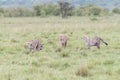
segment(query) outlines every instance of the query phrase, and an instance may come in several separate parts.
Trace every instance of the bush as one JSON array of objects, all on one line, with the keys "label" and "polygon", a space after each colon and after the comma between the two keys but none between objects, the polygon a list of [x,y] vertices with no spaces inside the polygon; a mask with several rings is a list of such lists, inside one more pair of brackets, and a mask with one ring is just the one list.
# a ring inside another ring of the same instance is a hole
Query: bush
[{"label": "bush", "polygon": [[0,17],[3,17],[4,15],[4,8],[0,7]]},{"label": "bush", "polygon": [[82,76],[83,77],[88,76],[88,67],[86,66],[81,66],[76,72],[77,77],[78,76]]},{"label": "bush", "polygon": [[17,8],[6,8],[5,11],[4,16],[7,17],[21,17],[34,16],[36,14],[33,12],[34,11],[26,8],[19,7],[15,7]]},{"label": "bush", "polygon": [[81,6],[77,9],[76,10],[76,15],[79,16],[91,16],[92,15],[97,16],[106,15],[108,12],[108,10],[104,9],[104,8],[93,5],[88,5],[86,6],[82,6],[81,8]]},{"label": "bush", "polygon": [[33,10],[35,11],[36,16],[49,16],[49,15],[53,16],[57,16],[61,13],[60,12],[58,5],[54,4],[41,4],[33,6]]},{"label": "bush", "polygon": [[120,14],[120,9],[118,8],[114,8],[112,11],[113,13]]},{"label": "bush", "polygon": [[[42,4],[34,5],[31,9],[20,7],[13,7],[7,8],[9,7],[4,8],[0,7],[0,16],[3,17],[25,17],[40,16],[44,17],[47,16],[58,16],[62,15],[62,17],[73,16],[75,15],[80,16],[93,16],[91,15],[95,16],[99,16],[108,14],[108,10],[104,8],[93,5],[81,6],[76,8],[72,6],[73,5],[67,2],[62,2],[62,6],[61,3],[57,4],[51,4],[53,3],[46,4]],[[120,14],[120,9],[118,8],[116,8],[111,12]]]}]

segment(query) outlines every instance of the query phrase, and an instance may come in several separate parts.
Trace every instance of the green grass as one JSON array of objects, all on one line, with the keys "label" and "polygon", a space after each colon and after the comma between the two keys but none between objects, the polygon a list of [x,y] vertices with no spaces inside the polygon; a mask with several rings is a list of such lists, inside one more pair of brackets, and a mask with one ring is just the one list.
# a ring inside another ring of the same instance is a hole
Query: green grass
[{"label": "green grass", "polygon": [[[120,19],[118,14],[114,16],[97,17],[94,21],[89,17],[71,17],[67,19],[61,19],[60,17],[36,18],[38,17],[30,18],[1,18],[0,21],[0,80],[119,80],[120,70]],[[96,35],[101,37],[108,42],[109,46],[105,46],[102,42],[101,46],[101,48],[99,51],[96,47],[92,47],[92,49],[87,51],[84,41],[81,39],[83,35],[87,35],[91,37],[95,36]],[[43,46],[43,50],[39,52],[35,51],[34,53],[30,53],[28,49],[25,46],[25,42],[35,38],[40,39],[42,42]],[[66,49],[61,49],[59,45],[59,40],[58,35],[62,33],[68,35],[68,44]]]}]

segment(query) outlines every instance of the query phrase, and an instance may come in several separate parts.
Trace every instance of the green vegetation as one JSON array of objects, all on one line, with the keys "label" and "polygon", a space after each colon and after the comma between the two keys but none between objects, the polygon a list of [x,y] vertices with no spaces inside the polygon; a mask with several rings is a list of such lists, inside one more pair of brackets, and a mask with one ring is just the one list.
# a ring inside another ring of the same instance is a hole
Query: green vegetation
[{"label": "green vegetation", "polygon": [[112,11],[113,13],[120,14],[120,8],[114,8]]},{"label": "green vegetation", "polygon": [[[0,21],[0,75],[0,80],[119,80],[120,70],[120,37],[120,20],[119,15],[114,15],[116,16],[93,17],[71,17],[68,19],[63,19],[59,17],[50,17],[46,18],[32,17],[24,18],[26,17],[20,18],[1,18]],[[91,50],[87,50],[84,42],[81,38],[83,35],[87,35],[91,37],[92,37],[96,35],[101,37],[109,43],[108,47],[103,44],[101,44],[101,48],[99,51],[95,46],[94,48],[93,46]],[[40,39],[42,39],[41,40],[43,44],[43,50],[39,52],[35,51],[34,53],[29,53],[29,50],[24,46],[26,41],[28,41],[35,38]],[[62,33],[68,35],[68,44],[66,49],[61,49],[59,46],[58,35]]]},{"label": "green vegetation", "polygon": [[86,5],[88,6],[79,7],[76,11],[76,15],[79,16],[87,16],[85,15],[90,16],[97,16],[108,15],[109,14],[108,10],[107,10],[104,8],[93,5]]},{"label": "green vegetation", "polygon": [[[34,5],[34,6],[30,8],[16,7],[5,7],[7,8],[0,7],[0,17],[34,17],[38,16],[42,17],[55,16],[62,16],[62,18],[66,18],[68,16],[105,16],[111,14],[108,9],[94,5],[90,5],[82,6],[74,7],[71,3],[67,2],[61,2],[63,1],[59,2],[56,4],[51,3],[45,4],[40,4]],[[112,13],[116,13],[119,14],[120,12],[119,8],[114,8],[112,12]]]}]

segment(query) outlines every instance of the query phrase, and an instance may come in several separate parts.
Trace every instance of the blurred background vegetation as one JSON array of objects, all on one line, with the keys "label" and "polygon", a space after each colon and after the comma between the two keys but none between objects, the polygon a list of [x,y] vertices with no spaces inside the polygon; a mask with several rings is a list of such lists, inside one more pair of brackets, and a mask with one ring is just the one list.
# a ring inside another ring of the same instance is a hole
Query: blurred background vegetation
[{"label": "blurred background vegetation", "polygon": [[92,4],[85,5],[81,6],[77,6],[77,7],[70,3],[66,1],[59,1],[55,4],[56,3],[45,3],[33,5],[31,8],[19,6],[15,7],[0,7],[0,17],[31,17],[38,16],[42,17],[55,16],[62,16],[62,18],[64,18],[68,16],[102,16],[114,14],[120,14],[120,8],[118,7],[116,7],[111,10],[110,10],[107,8]]}]

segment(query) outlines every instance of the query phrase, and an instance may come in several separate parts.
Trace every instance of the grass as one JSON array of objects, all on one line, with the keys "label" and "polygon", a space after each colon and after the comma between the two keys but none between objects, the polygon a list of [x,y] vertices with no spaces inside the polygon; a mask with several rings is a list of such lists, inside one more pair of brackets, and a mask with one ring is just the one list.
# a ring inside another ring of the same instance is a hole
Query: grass
[{"label": "grass", "polygon": [[[37,17],[31,18],[1,18],[0,21],[0,75],[0,80],[119,80],[120,70],[120,37],[120,20],[119,15],[114,15],[116,16],[111,16],[97,17],[97,20],[94,20],[89,17],[71,17],[67,19],[62,19],[59,17],[55,17],[41,18]],[[95,36],[96,35],[101,37],[108,42],[109,46],[105,46],[102,42],[101,46],[100,50],[93,46],[91,50],[87,50],[84,42],[81,38],[83,35],[87,35],[91,37]],[[42,42],[43,46],[43,50],[39,52],[35,51],[34,53],[30,53],[28,49],[24,46],[26,41],[28,41],[35,38],[40,39]],[[58,35],[62,33],[68,35],[68,44],[66,49],[61,49],[59,45]]]}]

